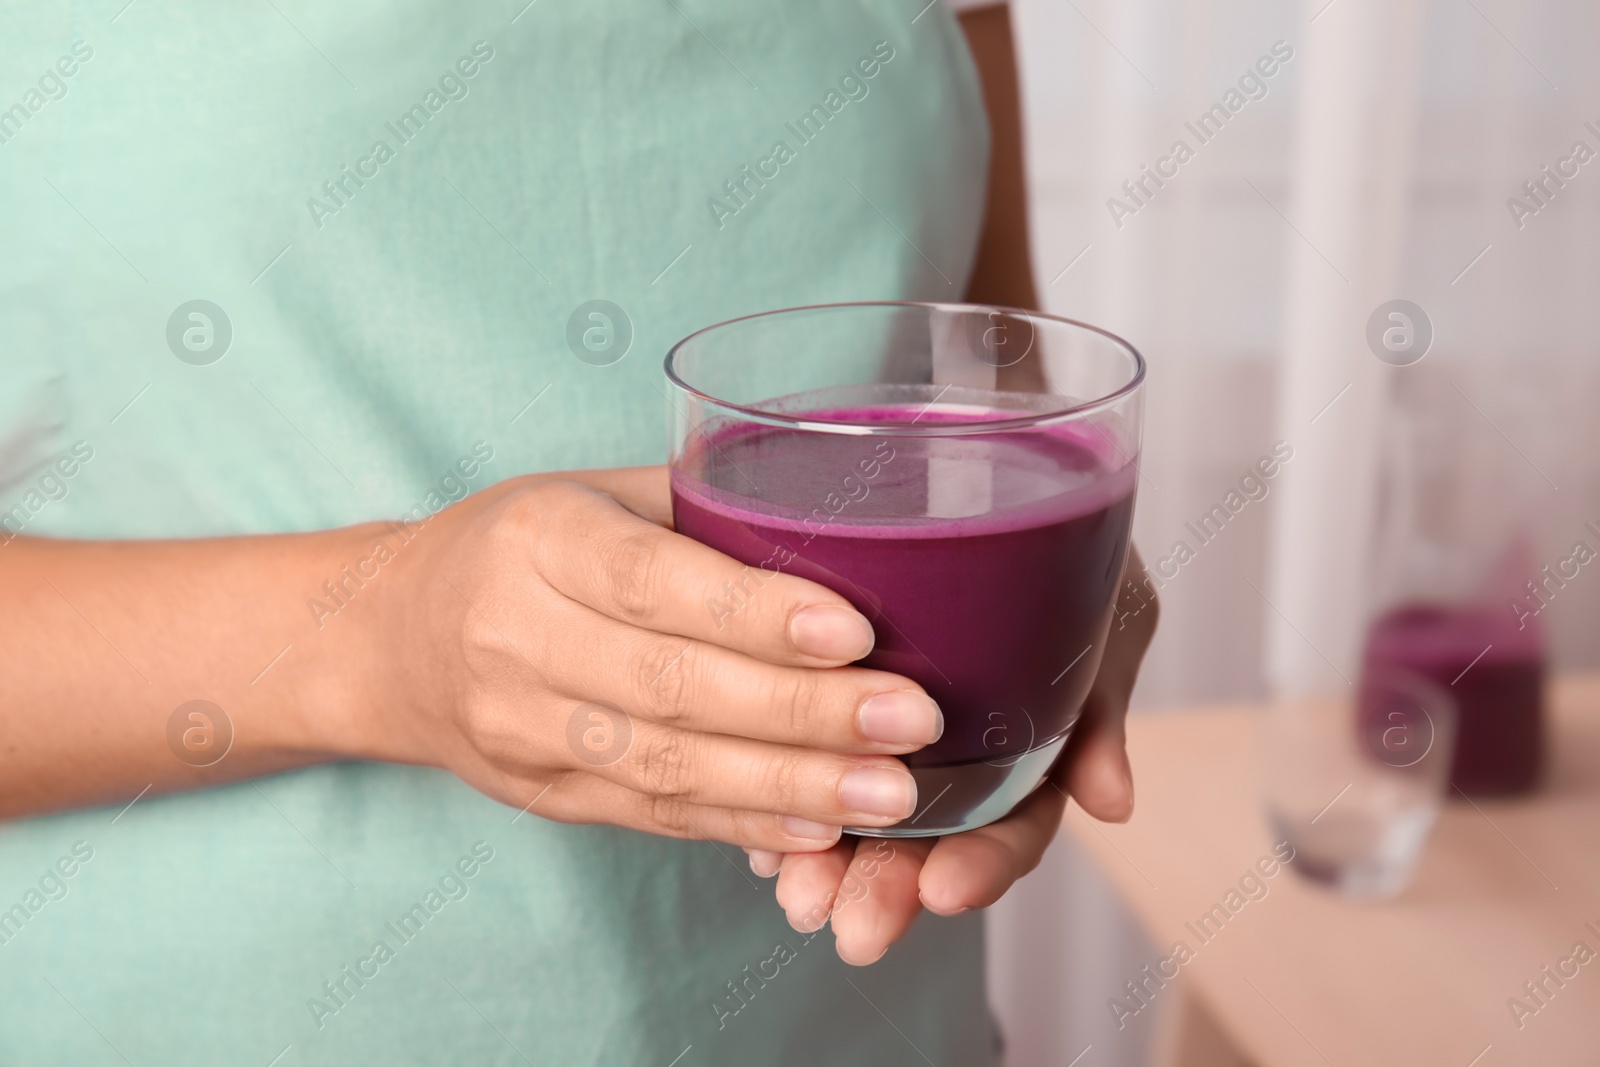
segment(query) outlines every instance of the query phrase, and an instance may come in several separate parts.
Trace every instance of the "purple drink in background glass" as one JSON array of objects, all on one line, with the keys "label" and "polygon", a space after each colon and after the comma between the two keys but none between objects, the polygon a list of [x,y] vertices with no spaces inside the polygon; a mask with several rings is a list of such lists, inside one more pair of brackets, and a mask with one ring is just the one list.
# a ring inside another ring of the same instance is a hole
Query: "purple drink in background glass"
[{"label": "purple drink in background glass", "polygon": [[875,647],[862,664],[912,678],[940,704],[946,727],[939,741],[903,758],[918,784],[918,810],[900,825],[853,831],[876,836],[929,836],[971,829],[1002,818],[1039,786],[1065,748],[1101,659],[1126,558],[1140,448],[1144,362],[1131,346],[1102,330],[1051,316],[975,304],[862,303],[797,308],[746,316],[699,331],[675,345],[666,360],[674,518],[678,530],[748,565],[740,579],[706,601],[719,627],[761,593],[765,575],[787,573],[818,582],[847,598],[875,628]]},{"label": "purple drink in background glass", "polygon": [[[1395,668],[1423,675],[1449,692],[1459,710],[1451,784],[1470,796],[1523,793],[1535,786],[1541,766],[1543,742],[1542,701],[1544,658],[1542,632],[1537,625],[1520,626],[1503,604],[1423,604],[1397,606],[1377,619],[1369,630],[1364,659],[1366,672]],[[1379,729],[1369,709],[1364,729]]]}]

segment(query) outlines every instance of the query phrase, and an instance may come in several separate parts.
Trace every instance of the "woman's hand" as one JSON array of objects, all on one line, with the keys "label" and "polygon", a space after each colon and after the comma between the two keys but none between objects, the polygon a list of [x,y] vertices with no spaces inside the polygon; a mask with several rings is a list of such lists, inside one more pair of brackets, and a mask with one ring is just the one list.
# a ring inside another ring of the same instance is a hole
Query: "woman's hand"
[{"label": "woman's hand", "polygon": [[[953,915],[992,904],[1036,865],[1057,833],[1069,795],[1091,816],[1106,821],[1123,822],[1133,813],[1134,787],[1124,742],[1124,725],[1130,693],[1157,622],[1157,602],[1129,597],[1112,629],[1104,657],[1071,742],[1049,779],[1013,813],[990,825],[948,837],[892,840],[846,837],[827,851],[787,856],[751,850],[751,869],[763,876],[778,874],[777,897],[795,928],[810,932],[831,919],[839,957],[858,966],[876,961],[911,925],[923,908],[941,915]],[[1137,574],[1142,564],[1132,549],[1124,574]]]},{"label": "woman's hand", "polygon": [[[846,665],[871,649],[871,625],[841,597],[802,578],[756,571],[670,530],[666,471],[651,468],[517,479],[471,497],[431,520],[380,616],[381,708],[362,733],[383,739],[370,758],[442,765],[501,802],[553,820],[612,824],[677,837],[700,837],[790,853],[831,848],[845,825],[889,825],[915,811],[915,781],[893,756],[935,741],[943,727],[937,707],[915,684],[895,675]],[[743,605],[731,613],[715,609],[731,592]]]}]

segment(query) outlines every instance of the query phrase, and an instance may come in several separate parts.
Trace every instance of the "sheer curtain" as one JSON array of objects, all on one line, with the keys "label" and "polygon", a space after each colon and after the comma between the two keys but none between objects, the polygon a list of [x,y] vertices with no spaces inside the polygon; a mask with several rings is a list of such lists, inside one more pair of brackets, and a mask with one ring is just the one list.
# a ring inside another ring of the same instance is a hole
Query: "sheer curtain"
[{"label": "sheer curtain", "polygon": [[[1600,383],[1594,291],[1600,276],[1600,160],[1578,162],[1577,141],[1600,154],[1600,11],[1588,0],[1064,0],[1012,0],[1023,69],[1037,272],[1048,310],[1103,325],[1136,343],[1152,367],[1136,539],[1162,584],[1163,622],[1135,697],[1136,711],[1336,689],[1354,674],[1369,590],[1375,506],[1397,394],[1417,396],[1460,437],[1462,462],[1490,456],[1505,480],[1478,503],[1525,514],[1535,566],[1566,557],[1600,514]],[[1153,1031],[1144,1016],[1119,1033],[1105,1003],[1154,953],[1107,885],[1070,847],[1059,847],[991,916],[991,997],[1008,1035],[1011,1064],[1067,1064],[1092,1044],[1082,1066],[1144,1063]],[[1586,572],[1552,600],[1545,618],[1558,670],[1600,664],[1600,577]],[[1432,324],[1433,344],[1422,362],[1403,368],[1381,363],[1367,344],[1368,317],[1393,298],[1414,301]],[[1208,540],[1194,526],[1280,441],[1293,456]]]}]

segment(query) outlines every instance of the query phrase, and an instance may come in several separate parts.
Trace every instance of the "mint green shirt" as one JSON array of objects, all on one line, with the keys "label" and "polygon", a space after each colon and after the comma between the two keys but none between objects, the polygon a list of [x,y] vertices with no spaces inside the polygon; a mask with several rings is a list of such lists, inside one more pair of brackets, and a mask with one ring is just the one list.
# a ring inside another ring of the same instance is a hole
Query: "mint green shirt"
[{"label": "mint green shirt", "polygon": [[[479,6],[423,0],[227,4],[99,1],[0,8],[0,523],[7,534],[143,538],[308,530],[433,510],[519,472],[660,462],[666,450],[661,360],[670,343],[700,326],[762,309],[835,300],[961,298],[980,227],[988,136],[974,70],[952,16],[919,0],[825,0],[769,5],[716,0],[515,0]],[[851,970],[835,959],[831,938],[797,935],[738,849],[518,816],[439,770],[344,763],[210,791],[0,824],[0,1064],[308,1064],[979,1064],[991,1056],[979,918],[924,918],[877,966]]]}]

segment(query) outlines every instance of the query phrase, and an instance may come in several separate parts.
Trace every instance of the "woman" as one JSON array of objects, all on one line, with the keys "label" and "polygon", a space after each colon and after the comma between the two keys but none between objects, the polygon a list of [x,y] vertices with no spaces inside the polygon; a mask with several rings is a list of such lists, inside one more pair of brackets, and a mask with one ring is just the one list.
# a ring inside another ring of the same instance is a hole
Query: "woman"
[{"label": "woman", "polygon": [[[987,906],[1038,861],[1071,792],[1097,818],[1125,819],[1133,803],[1121,722],[1153,613],[1115,633],[1079,736],[1055,780],[1004,822],[932,843],[841,840],[839,826],[904,819],[916,792],[895,756],[938,736],[938,710],[907,680],[846,665],[870,647],[871,627],[834,593],[784,575],[722,630],[708,625],[703,599],[740,567],[670,530],[661,454],[660,353],[692,328],[764,308],[857,299],[961,299],[1031,306],[1010,27],[1003,7],[964,14],[890,0],[748,9],[714,2],[510,4],[482,14],[428,1],[184,8],[116,2],[6,16],[7,69],[42,72],[1,121],[5,217],[4,546],[0,548],[0,717],[0,1049],[26,1063],[980,1063],[990,1056],[978,916],[936,919]],[[580,742],[596,701],[627,711],[627,755],[599,760]]]}]

